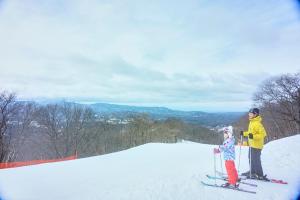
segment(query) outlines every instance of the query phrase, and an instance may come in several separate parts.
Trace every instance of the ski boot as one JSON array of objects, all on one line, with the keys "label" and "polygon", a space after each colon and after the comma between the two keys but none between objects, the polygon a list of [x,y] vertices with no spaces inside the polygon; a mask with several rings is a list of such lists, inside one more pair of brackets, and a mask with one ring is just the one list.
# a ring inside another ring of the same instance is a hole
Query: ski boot
[{"label": "ski boot", "polygon": [[248,171],[243,173],[240,175],[248,177],[250,175],[250,171]]},{"label": "ski boot", "polygon": [[255,174],[251,174],[251,178],[249,174],[249,177],[250,179],[254,179],[266,181],[270,181],[266,176],[268,175],[261,175]]},{"label": "ski boot", "polygon": [[257,175],[257,179],[259,180],[270,181],[267,177],[267,175],[265,175],[261,176]]},{"label": "ski boot", "polygon": [[227,183],[220,185],[223,187],[230,188],[234,188],[232,189],[237,188],[239,187],[239,184],[230,184],[228,181]]}]

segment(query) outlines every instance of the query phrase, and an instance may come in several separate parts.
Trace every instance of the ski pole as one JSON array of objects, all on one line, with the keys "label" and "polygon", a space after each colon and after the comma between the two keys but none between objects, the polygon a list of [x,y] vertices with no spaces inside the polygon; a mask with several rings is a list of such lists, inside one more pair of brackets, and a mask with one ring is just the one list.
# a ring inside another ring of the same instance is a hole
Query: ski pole
[{"label": "ski pole", "polygon": [[238,173],[240,171],[240,167],[241,153],[241,147],[243,143],[243,135],[239,136],[241,137],[240,140],[241,144],[240,142],[239,152],[239,156],[238,169]]},{"label": "ski pole", "polygon": [[250,178],[252,178],[252,152],[250,144],[249,137],[248,136],[249,150],[250,166]]},{"label": "ski pole", "polygon": [[[216,156],[214,152],[214,176],[216,177]],[[215,180],[215,186],[216,184],[216,179]]]},{"label": "ski pole", "polygon": [[221,171],[223,175],[223,171],[222,158],[221,153],[219,154],[220,156],[220,161]]}]

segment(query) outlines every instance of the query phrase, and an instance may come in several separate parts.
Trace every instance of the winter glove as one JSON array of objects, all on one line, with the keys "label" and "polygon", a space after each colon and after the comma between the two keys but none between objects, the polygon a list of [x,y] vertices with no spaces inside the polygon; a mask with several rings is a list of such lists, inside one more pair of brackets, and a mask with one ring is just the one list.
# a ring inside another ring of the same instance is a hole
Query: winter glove
[{"label": "winter glove", "polygon": [[214,154],[216,154],[220,153],[220,150],[218,148],[214,148],[213,150]]},{"label": "winter glove", "polygon": [[241,131],[240,132],[240,136],[244,136],[243,132],[244,133],[245,132]]},{"label": "winter glove", "polygon": [[251,133],[249,133],[248,137],[250,138],[248,139],[253,139],[253,134]]}]

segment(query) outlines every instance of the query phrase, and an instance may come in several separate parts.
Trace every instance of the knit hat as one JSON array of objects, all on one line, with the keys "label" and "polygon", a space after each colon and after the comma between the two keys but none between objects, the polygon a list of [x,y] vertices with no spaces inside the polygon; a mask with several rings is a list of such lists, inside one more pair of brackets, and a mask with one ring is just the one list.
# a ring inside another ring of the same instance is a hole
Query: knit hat
[{"label": "knit hat", "polygon": [[259,115],[259,109],[257,108],[251,108],[249,111],[249,113],[253,113],[254,114]]},{"label": "knit hat", "polygon": [[232,126],[228,126],[228,127],[223,128],[223,132],[227,134],[228,134],[229,138],[232,138],[233,137],[233,133]]}]

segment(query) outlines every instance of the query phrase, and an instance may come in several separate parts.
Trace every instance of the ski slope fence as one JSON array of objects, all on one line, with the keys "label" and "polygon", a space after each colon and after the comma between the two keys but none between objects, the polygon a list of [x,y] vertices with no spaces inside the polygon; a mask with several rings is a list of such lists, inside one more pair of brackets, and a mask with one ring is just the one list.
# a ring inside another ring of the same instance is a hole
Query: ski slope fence
[{"label": "ski slope fence", "polygon": [[13,168],[17,167],[21,167],[25,166],[41,164],[46,163],[59,162],[64,161],[77,159],[77,155],[73,155],[68,157],[57,159],[40,160],[20,161],[22,162],[8,162],[0,163],[0,169]]}]

